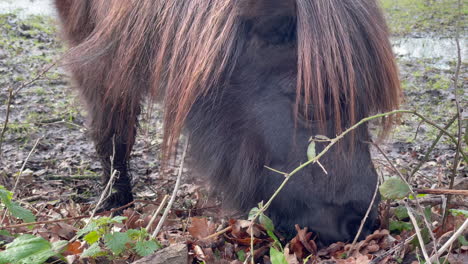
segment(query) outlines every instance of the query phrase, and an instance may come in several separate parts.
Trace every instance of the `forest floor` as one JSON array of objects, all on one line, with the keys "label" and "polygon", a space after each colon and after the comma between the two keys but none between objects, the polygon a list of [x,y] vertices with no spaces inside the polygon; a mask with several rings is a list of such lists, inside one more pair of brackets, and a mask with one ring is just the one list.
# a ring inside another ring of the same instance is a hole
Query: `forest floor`
[{"label": "forest floor", "polygon": [[[0,185],[14,191],[14,199],[33,212],[38,221],[43,221],[88,215],[102,188],[100,177],[102,171],[91,142],[86,133],[85,113],[60,62],[60,57],[66,50],[57,35],[57,26],[53,17],[46,15],[22,15],[21,10],[0,14],[0,130],[7,124],[0,146]],[[468,91],[465,86],[468,79],[466,54],[468,37],[466,33],[468,6],[459,11],[455,0],[440,1],[436,0],[381,0],[393,35],[392,41],[398,58],[405,101],[401,109],[415,110],[442,128],[456,115],[454,79],[456,69],[457,51],[455,42],[457,14],[462,13],[459,22],[462,63],[458,81],[459,100],[464,110],[463,119],[467,119]],[[141,127],[132,155],[130,165],[134,179],[134,191],[138,200],[153,201],[147,203],[141,202],[124,214],[132,219],[132,228],[143,227],[147,224],[152,213],[164,196],[171,193],[176,179],[177,165],[162,172],[160,161],[161,127],[161,114],[156,107],[146,108],[141,116]],[[213,231],[219,226],[224,227],[230,224],[222,223],[222,211],[215,200],[208,197],[203,187],[189,182],[190,173],[185,170],[184,180],[170,215],[158,239],[164,247],[181,242],[194,241],[201,236],[194,223],[198,223],[198,228]],[[409,175],[424,156],[440,132],[414,116],[402,115],[401,121],[384,141],[379,144],[385,156],[373,147],[374,162],[378,172],[386,178],[397,174],[385,157],[404,175]],[[445,189],[449,186],[456,149],[455,145],[447,136],[442,138],[418,172],[409,180],[412,187]],[[195,263],[205,257],[206,263],[212,263],[212,258],[224,258],[227,263],[239,263],[234,259],[242,259],[241,252],[248,252],[248,246],[242,246],[234,242],[216,246],[194,243],[190,244],[191,257]],[[9,229],[10,233],[28,232],[42,236],[49,240],[70,240],[79,228],[80,223],[68,222],[58,224],[38,225],[31,230],[26,228]],[[461,162],[455,180],[454,189],[468,190],[468,164]],[[467,263],[460,252],[467,253],[468,246],[464,245],[453,251],[451,263]],[[462,197],[454,197],[455,208],[467,210],[467,200]],[[410,230],[394,228],[391,235],[400,238],[412,234]],[[7,226],[15,223],[14,219],[2,217],[3,225]],[[457,121],[447,131],[453,135],[457,135]],[[326,256],[336,258],[340,248]],[[468,154],[468,146],[463,142],[462,150]],[[343,263],[363,263],[356,257],[353,262],[336,262]],[[372,126],[372,133],[378,134],[377,126]],[[199,217],[208,217],[209,221],[204,223]],[[224,254],[212,253],[216,250],[224,250]],[[435,215],[439,206],[432,204]],[[438,195],[425,199],[441,199]],[[78,262],[77,258],[67,257]]]}]

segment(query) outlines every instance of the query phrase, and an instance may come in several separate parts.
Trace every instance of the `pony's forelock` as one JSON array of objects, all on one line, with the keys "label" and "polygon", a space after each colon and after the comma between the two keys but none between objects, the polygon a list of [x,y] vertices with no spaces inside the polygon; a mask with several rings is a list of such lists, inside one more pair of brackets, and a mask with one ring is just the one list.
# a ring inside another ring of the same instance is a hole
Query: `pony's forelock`
[{"label": "pony's forelock", "polygon": [[[262,6],[247,0],[136,1],[133,6],[116,0],[94,0],[92,6],[86,6],[89,21],[100,21],[93,32],[90,26],[89,36],[71,51],[71,61],[75,61],[79,69],[82,58],[93,58],[97,62],[104,56],[115,56],[105,76],[92,76],[91,72],[87,77],[105,81],[107,87],[105,99],[109,102],[120,102],[114,106],[132,108],[146,92],[155,100],[162,101],[164,108],[164,131],[163,152],[167,158],[179,138],[191,108],[198,98],[212,95],[210,91],[221,85],[233,71],[241,51],[236,44],[237,38],[241,38],[242,21],[245,17],[266,16],[269,12],[262,12]],[[395,65],[384,19],[374,0],[351,1],[335,0],[302,0],[274,1],[262,0],[269,9],[280,8],[284,8],[287,2],[295,12],[297,27],[297,90],[295,111],[297,116],[300,112],[324,124],[330,118],[334,120],[336,133],[365,116],[377,111],[387,111],[398,107],[400,96],[397,67]],[[118,125],[124,130],[127,125],[124,120]],[[113,7],[106,10],[103,5]],[[386,120],[386,127],[392,121]],[[311,104],[314,111],[309,111]],[[129,96],[133,93],[142,94]],[[73,23],[67,25],[73,28]]]}]

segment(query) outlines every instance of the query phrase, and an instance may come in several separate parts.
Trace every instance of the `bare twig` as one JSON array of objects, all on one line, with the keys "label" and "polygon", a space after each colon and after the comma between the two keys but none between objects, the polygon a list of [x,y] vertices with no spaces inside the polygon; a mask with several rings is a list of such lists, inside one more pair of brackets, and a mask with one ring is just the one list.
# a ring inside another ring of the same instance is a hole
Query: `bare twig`
[{"label": "bare twig", "polygon": [[201,240],[208,240],[216,237],[220,235],[230,231],[232,230],[232,226],[229,226],[219,231],[204,238]]},{"label": "bare twig", "polygon": [[282,175],[286,177],[288,176],[288,174],[284,172],[277,170],[268,166],[264,165],[265,168],[274,172]]},{"label": "bare twig", "polygon": [[165,195],[161,203],[153,215],[146,228],[148,230],[152,225],[159,214],[164,207],[166,203],[169,196],[167,195]]},{"label": "bare twig", "polygon": [[351,256],[349,255],[354,251],[355,245],[361,233],[365,223],[371,210],[373,206],[378,193],[379,187],[379,180],[377,179],[376,187],[371,201],[364,217],[361,222],[360,226],[356,235],[354,239],[352,244],[347,253],[347,256]]},{"label": "bare twig", "polygon": [[436,261],[452,244],[467,228],[468,230],[468,219],[466,219],[462,225],[452,236],[437,252],[437,253],[433,255],[430,259],[430,261]]},{"label": "bare twig", "polygon": [[9,122],[9,118],[11,110],[11,106],[13,98],[13,88],[9,88],[8,95],[7,105],[6,112],[5,121],[4,121],[2,130],[0,134],[0,159],[2,156],[2,152],[3,154],[2,148],[4,136]]},{"label": "bare twig", "polygon": [[423,237],[422,237],[420,229],[417,223],[416,219],[411,211],[412,209],[405,201],[405,206],[407,210],[408,214],[413,225],[417,236],[418,238],[421,250],[426,261],[426,263],[430,264],[432,263],[430,259],[426,249],[424,243]]},{"label": "bare twig", "polygon": [[434,244],[435,245],[437,245],[437,241],[434,235],[433,230],[432,224],[428,221],[424,212],[424,210],[419,201],[415,192],[412,188],[411,186],[405,178],[401,173],[395,166],[385,153],[377,144],[373,143],[372,143],[377,150],[381,153],[390,165],[404,182],[405,182],[414,198],[415,204],[416,202],[416,207],[420,216],[422,217],[425,224],[429,231],[429,233]]},{"label": "bare twig", "polygon": [[412,241],[416,235],[417,234],[413,234],[404,241],[403,242],[396,245],[387,251],[373,259],[369,264],[376,264],[378,263],[386,257],[391,255],[396,251],[408,244]]},{"label": "bare twig", "polygon": [[[438,196],[436,197],[422,198],[418,199],[418,202],[422,205],[427,205],[434,206],[443,204],[445,200],[444,197],[440,196]],[[452,205],[454,206],[461,207],[468,207],[468,205],[466,202],[460,201],[461,202],[452,201]],[[393,207],[397,207],[401,204],[398,202],[394,202],[390,205]],[[411,206],[412,205],[416,204],[416,202],[411,200],[408,200],[408,202]]]},{"label": "bare twig", "polygon": [[39,142],[43,137],[39,137],[41,138],[38,138],[30,151],[27,156],[20,170],[14,185],[13,189],[11,190],[13,193],[14,196],[20,179],[30,157],[35,150]]},{"label": "bare twig", "polygon": [[463,190],[445,189],[414,189],[414,191],[420,194],[432,194],[441,195],[445,194],[450,195],[459,195],[468,196],[468,190]]},{"label": "bare twig", "polygon": [[[457,133],[458,139],[456,146],[456,151],[453,163],[452,172],[449,185],[449,189],[453,189],[454,182],[458,171],[462,139],[462,122],[461,109],[458,92],[458,83],[462,58],[461,59],[460,36],[459,29],[460,27],[459,22],[461,18],[461,13],[462,7],[461,0],[458,0],[458,12],[457,19],[455,27],[455,38],[457,50],[457,62],[454,79],[453,86],[454,84],[454,93],[455,103],[457,111],[458,117],[458,129]],[[450,204],[451,197],[450,194],[447,198],[447,208],[446,206],[442,225],[442,229],[446,229],[445,228],[447,217],[447,211]]]},{"label": "bare twig", "polygon": [[33,84],[38,80],[41,78],[49,71],[55,66],[56,66],[57,62],[55,62],[47,66],[35,77],[31,80],[27,82],[22,84],[15,90],[14,91],[14,96],[20,92],[23,89]]},{"label": "bare twig", "polygon": [[[410,184],[413,176],[417,173],[424,163],[426,163],[428,159],[430,154],[431,154],[435,147],[438,143],[444,133],[441,131],[439,131],[439,133],[435,140],[434,140],[432,144],[429,148],[425,154],[425,155],[418,164],[412,171],[410,175],[409,175],[407,179]],[[445,130],[449,129],[456,120],[457,120],[459,115],[457,114],[450,120],[444,128]]]},{"label": "bare twig", "polygon": [[11,105],[15,96],[23,89],[31,85],[44,76],[50,69],[56,65],[56,61],[48,66],[41,72],[35,77],[31,80],[27,82],[21,84],[16,90],[12,87],[9,88],[8,92],[8,96],[6,114],[5,121],[4,121],[2,130],[0,134],[0,158],[1,158],[3,151],[2,153],[2,148],[4,136],[8,126],[10,114],[11,114]]},{"label": "bare twig", "polygon": [[156,238],[158,234],[161,229],[164,222],[168,215],[169,211],[170,211],[173,204],[177,195],[181,180],[181,177],[183,170],[185,158],[187,151],[189,143],[189,137],[187,137],[183,152],[180,163],[180,165],[176,182],[171,198],[157,226],[152,235],[152,238]]},{"label": "bare twig", "polygon": [[92,218],[100,207],[103,202],[108,196],[111,192],[112,187],[114,183],[114,180],[119,171],[115,170],[114,170],[109,179],[105,188],[102,192],[99,200],[98,201],[98,202],[93,210],[93,211],[90,217]]},{"label": "bare twig", "polygon": [[[10,191],[13,193],[13,197],[17,196],[16,195],[16,190],[20,179],[28,161],[30,157],[36,148],[38,143],[42,138],[43,137],[39,138],[38,138],[30,151],[27,156],[20,170],[16,179],[15,184],[12,190]],[[3,215],[2,217],[2,221],[1,222],[3,223],[7,214],[8,210],[6,210]]]}]

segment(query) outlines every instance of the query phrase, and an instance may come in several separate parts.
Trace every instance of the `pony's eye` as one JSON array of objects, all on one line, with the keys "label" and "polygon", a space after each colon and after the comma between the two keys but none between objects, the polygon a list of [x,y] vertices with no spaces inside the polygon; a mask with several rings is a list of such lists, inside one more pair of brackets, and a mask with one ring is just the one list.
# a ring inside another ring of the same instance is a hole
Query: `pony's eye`
[{"label": "pony's eye", "polygon": [[285,45],[290,44],[295,42],[296,38],[296,21],[294,17],[286,16],[281,16],[283,17],[278,17],[265,22],[261,23],[260,27],[258,27],[256,31],[259,36],[268,44],[273,45]]}]

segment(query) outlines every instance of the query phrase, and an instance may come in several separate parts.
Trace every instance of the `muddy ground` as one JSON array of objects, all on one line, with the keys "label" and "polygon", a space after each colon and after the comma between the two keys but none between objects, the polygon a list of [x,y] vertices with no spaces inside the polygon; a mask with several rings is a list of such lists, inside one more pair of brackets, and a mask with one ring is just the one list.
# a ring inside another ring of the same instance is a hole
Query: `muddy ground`
[{"label": "muddy ground", "polygon": [[[12,190],[17,175],[22,170],[15,196],[19,199],[25,199],[33,204],[92,203],[102,187],[99,178],[101,171],[92,143],[86,135],[85,113],[59,60],[65,49],[57,34],[57,27],[50,8],[45,7],[35,11],[15,11],[5,9],[0,16],[0,126],[4,125],[7,114],[10,88],[15,92],[10,107],[9,119],[1,147],[0,172],[0,184]],[[457,13],[456,1],[438,1],[382,0],[393,34],[393,41],[399,64],[405,99],[402,109],[416,110],[443,128],[456,113],[453,81],[457,57],[454,38]],[[131,165],[137,199],[159,200],[172,189],[175,179],[173,171],[162,171],[159,163],[161,136],[161,114],[154,106],[151,111],[144,111],[141,120],[141,129],[132,154]],[[439,132],[426,124],[421,125],[417,117],[404,115],[401,122],[380,146],[403,174],[409,173],[424,155]],[[431,155],[429,160],[411,180],[413,186],[421,188],[447,188],[456,146],[444,136]],[[179,213],[172,216],[185,218],[188,209],[210,207],[214,202],[200,199],[195,185],[185,183],[174,207]],[[462,108],[467,110],[468,94],[465,83],[468,79],[466,54],[467,35],[466,31],[468,8],[466,4],[461,12],[460,33],[463,61],[459,78],[459,96]],[[379,172],[386,176],[395,174],[382,155],[374,149],[374,160]],[[462,163],[457,174],[456,187],[467,189],[467,164]],[[54,63],[50,70],[32,83],[28,84]],[[456,123],[447,130],[456,134]],[[0,7],[5,7],[8,1],[0,1]],[[209,215],[209,212],[198,212],[193,214]],[[180,228],[168,224],[167,229]],[[468,154],[468,147],[463,145],[464,152]]]}]

